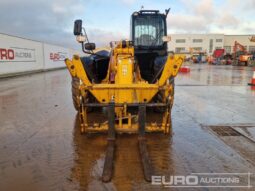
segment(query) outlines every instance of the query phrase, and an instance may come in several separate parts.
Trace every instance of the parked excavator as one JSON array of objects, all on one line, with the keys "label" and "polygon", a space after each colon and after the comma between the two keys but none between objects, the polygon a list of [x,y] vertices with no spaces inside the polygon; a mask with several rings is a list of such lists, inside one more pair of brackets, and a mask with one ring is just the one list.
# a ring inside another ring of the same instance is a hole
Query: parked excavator
[{"label": "parked excavator", "polygon": [[246,66],[250,65],[251,62],[253,58],[253,55],[249,53],[248,52],[245,47],[241,44],[239,42],[235,41],[234,45],[233,58],[234,59],[233,62],[234,65],[242,65]]},{"label": "parked excavator", "polygon": [[[252,67],[253,66],[255,66],[255,50],[253,49],[254,50],[250,50],[250,52],[252,56],[251,60],[249,61],[248,65]],[[254,42],[255,44],[255,36],[251,36],[253,37],[249,38],[250,42]]]},{"label": "parked excavator", "polygon": [[[78,112],[81,133],[104,132],[108,132],[108,141],[106,154],[102,177],[102,182],[109,182],[113,175],[113,166],[115,147],[116,133],[138,133],[138,142],[145,180],[150,181],[153,173],[148,151],[147,150],[145,135],[146,132],[162,132],[166,134],[171,134],[171,114],[174,98],[174,78],[177,74],[183,62],[183,57],[175,55],[168,55],[167,50],[167,42],[171,39],[167,34],[167,24],[166,19],[170,9],[166,9],[165,13],[161,13],[157,10],[143,10],[135,12],[131,15],[131,36],[130,40],[122,40],[118,42],[111,42],[109,49],[96,49],[95,43],[89,42],[85,29],[82,25],[82,20],[76,20],[74,24],[74,34],[78,42],[81,43],[82,49],[88,56],[82,57],[74,55],[72,60],[68,59],[65,60],[66,65],[72,77],[72,94],[74,106]],[[159,117],[155,117],[155,114],[159,114]]]},{"label": "parked excavator", "polygon": [[250,42],[255,42],[255,36],[251,36],[253,37],[249,38]]}]

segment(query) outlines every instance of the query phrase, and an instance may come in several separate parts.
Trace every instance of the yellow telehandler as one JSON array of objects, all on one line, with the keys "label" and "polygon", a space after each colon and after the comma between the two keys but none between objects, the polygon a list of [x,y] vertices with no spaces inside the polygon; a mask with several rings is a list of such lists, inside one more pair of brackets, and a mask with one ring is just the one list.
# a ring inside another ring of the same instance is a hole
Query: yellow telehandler
[{"label": "yellow telehandler", "polygon": [[177,74],[183,62],[183,57],[172,54],[168,56],[167,47],[167,42],[171,39],[167,34],[167,24],[166,19],[170,8],[164,14],[156,10],[143,10],[133,13],[131,17],[131,36],[130,40],[122,40],[118,42],[111,42],[109,48],[103,49],[96,49],[95,43],[90,43],[85,30],[82,26],[82,20],[76,20],[74,24],[74,31],[77,41],[81,43],[83,52],[89,56],[81,57],[74,55],[72,60],[66,59],[65,62],[72,77],[72,92],[74,107],[78,111],[81,133],[102,132],[108,132],[108,143],[105,161],[102,178],[103,182],[108,182],[112,179],[114,153],[116,133],[137,133],[140,152],[144,172],[145,180],[151,181],[152,169],[145,142],[145,132],[162,132],[169,135],[171,131],[171,113],[174,97],[174,78]]}]

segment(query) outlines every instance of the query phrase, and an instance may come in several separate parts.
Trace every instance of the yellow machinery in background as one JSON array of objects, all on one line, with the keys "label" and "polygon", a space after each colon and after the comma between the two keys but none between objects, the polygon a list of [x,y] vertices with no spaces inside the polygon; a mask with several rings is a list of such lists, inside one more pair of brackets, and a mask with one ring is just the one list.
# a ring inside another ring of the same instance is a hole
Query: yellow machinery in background
[{"label": "yellow machinery in background", "polygon": [[[139,133],[139,146],[143,164],[145,179],[150,182],[152,172],[148,155],[145,144],[145,132],[163,132],[170,135],[171,129],[171,110],[173,105],[174,95],[174,78],[177,74],[184,60],[182,56],[167,55],[167,43],[170,39],[167,35],[166,18],[169,10],[166,10],[166,14],[161,14],[159,11],[143,10],[138,12],[133,13],[131,21],[131,41],[127,40],[123,40],[118,42],[111,42],[109,50],[105,50],[95,51],[95,43],[89,43],[85,30],[82,26],[82,20],[75,20],[74,33],[81,44],[84,52],[91,56],[85,57],[73,56],[72,60],[66,59],[65,62],[72,77],[72,89],[74,105],[78,112],[80,123],[81,133],[97,132],[108,131],[108,144],[102,180],[106,182],[110,181],[112,176],[115,139],[115,132],[132,133]],[[93,121],[89,114],[93,115],[97,119]],[[159,113],[160,117],[155,117],[154,112]],[[98,111],[98,109],[106,110],[106,113]],[[152,113],[152,117],[147,117],[147,113]],[[99,115],[106,119],[101,120]],[[157,120],[161,117],[161,121]]]}]

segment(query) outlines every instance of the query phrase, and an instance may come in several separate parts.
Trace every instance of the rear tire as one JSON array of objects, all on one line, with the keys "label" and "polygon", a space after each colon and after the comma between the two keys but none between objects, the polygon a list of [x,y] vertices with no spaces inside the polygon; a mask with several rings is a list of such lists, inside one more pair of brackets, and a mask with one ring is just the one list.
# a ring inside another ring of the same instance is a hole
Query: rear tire
[{"label": "rear tire", "polygon": [[72,83],[72,94],[73,104],[76,111],[78,111],[80,106],[79,101],[79,99],[81,95],[79,90],[80,80],[79,78],[75,77],[73,77],[72,80],[71,85]]}]

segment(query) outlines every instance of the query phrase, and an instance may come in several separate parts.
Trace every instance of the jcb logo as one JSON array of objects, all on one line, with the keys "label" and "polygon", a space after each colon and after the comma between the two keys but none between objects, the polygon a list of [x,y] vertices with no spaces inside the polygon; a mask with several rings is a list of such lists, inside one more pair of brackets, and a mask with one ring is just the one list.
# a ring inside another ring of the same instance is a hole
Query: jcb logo
[{"label": "jcb logo", "polygon": [[14,60],[15,56],[14,51],[13,49],[8,49],[0,48],[0,59],[3,60]]}]

